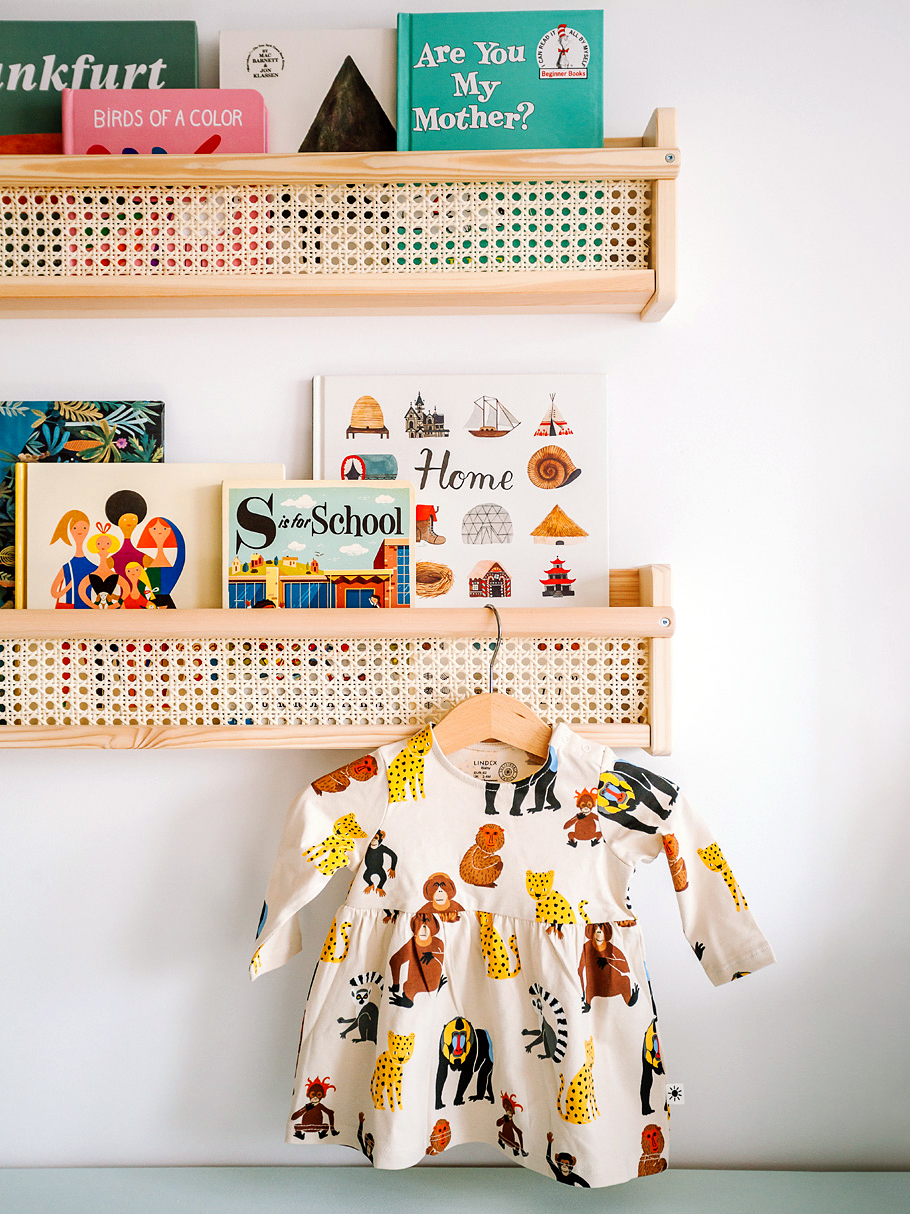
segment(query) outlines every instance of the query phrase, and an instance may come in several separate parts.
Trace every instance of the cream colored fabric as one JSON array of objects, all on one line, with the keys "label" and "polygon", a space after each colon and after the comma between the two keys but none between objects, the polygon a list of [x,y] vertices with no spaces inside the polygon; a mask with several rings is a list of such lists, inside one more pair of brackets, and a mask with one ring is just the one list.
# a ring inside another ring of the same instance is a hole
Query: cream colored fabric
[{"label": "cream colored fabric", "polygon": [[364,1152],[377,1167],[402,1168],[455,1143],[482,1141],[498,1145],[505,1156],[570,1185],[600,1186],[663,1170],[667,1157],[666,1085],[642,940],[627,891],[636,866],[666,852],[687,938],[712,982],[719,985],[775,960],[713,835],[672,783],[583,740],[562,724],[554,729],[548,763],[534,773],[523,753],[487,745],[445,758],[427,730],[317,780],[290,808],[266,898],[251,972],[254,977],[287,961],[302,945],[296,915],[342,867],[354,874],[316,967],[303,1024],[287,1141],[344,1143]]}]

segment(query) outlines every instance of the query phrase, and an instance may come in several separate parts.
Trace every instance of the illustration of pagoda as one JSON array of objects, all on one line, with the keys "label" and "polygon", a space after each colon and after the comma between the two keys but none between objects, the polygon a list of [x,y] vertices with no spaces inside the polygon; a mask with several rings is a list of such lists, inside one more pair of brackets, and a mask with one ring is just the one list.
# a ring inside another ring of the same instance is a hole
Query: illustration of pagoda
[{"label": "illustration of pagoda", "polygon": [[449,437],[449,431],[444,427],[445,419],[443,414],[433,411],[428,411],[419,391],[418,396],[406,412],[404,419],[406,432],[409,438],[424,438]]},{"label": "illustration of pagoda", "polygon": [[499,438],[510,433],[521,423],[495,397],[481,396],[475,400],[472,415],[466,426],[471,435],[480,438]]},{"label": "illustration of pagoda", "polygon": [[563,559],[559,557],[554,557],[544,579],[539,579],[544,588],[541,597],[552,597],[556,598],[573,597],[575,593],[572,587],[576,579],[568,577],[570,570],[565,567]]},{"label": "illustration of pagoda", "polygon": [[568,425],[555,404],[555,393],[550,393],[550,408],[543,418],[538,428],[535,432],[535,437],[552,437],[572,435],[573,431]]}]

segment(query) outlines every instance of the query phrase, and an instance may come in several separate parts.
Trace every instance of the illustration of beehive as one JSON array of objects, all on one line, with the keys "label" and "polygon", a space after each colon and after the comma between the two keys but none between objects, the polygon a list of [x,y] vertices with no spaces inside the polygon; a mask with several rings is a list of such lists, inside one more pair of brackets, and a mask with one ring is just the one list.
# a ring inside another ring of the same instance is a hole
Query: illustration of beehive
[{"label": "illustration of beehive", "polygon": [[378,435],[382,438],[389,438],[389,430],[385,425],[382,409],[378,402],[372,396],[364,395],[357,400],[352,408],[351,421],[346,433],[346,438],[352,438],[358,435]]}]

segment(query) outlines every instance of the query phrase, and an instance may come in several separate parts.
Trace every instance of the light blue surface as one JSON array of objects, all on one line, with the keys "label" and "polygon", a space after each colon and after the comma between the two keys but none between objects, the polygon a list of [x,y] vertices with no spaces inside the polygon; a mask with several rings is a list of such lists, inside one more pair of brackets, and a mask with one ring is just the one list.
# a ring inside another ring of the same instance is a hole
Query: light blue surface
[{"label": "light blue surface", "polygon": [[570,1190],[522,1169],[425,1167],[399,1172],[376,1172],[366,1167],[304,1167],[37,1169],[0,1169],[0,1209],[5,1214],[196,1214],[301,1214],[307,1211],[375,1211],[395,1208],[396,1214],[451,1214],[545,1210],[550,1214],[585,1208],[630,1214],[776,1214],[906,1214],[910,1207],[910,1172],[876,1173],[784,1172],[676,1170],[637,1182],[592,1191]]}]

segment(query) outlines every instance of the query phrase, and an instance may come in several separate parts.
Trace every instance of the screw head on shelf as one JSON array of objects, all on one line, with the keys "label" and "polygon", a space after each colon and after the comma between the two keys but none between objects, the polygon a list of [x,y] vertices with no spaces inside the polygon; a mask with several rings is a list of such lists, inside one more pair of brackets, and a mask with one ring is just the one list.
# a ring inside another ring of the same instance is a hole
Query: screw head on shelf
[{"label": "screw head on shelf", "polygon": [[665,155],[665,159],[667,163],[673,163],[676,158],[674,153],[669,152]]},{"label": "screw head on shelf", "polygon": [[669,627],[671,622],[669,618],[663,616],[659,622],[661,627],[665,628]]}]

